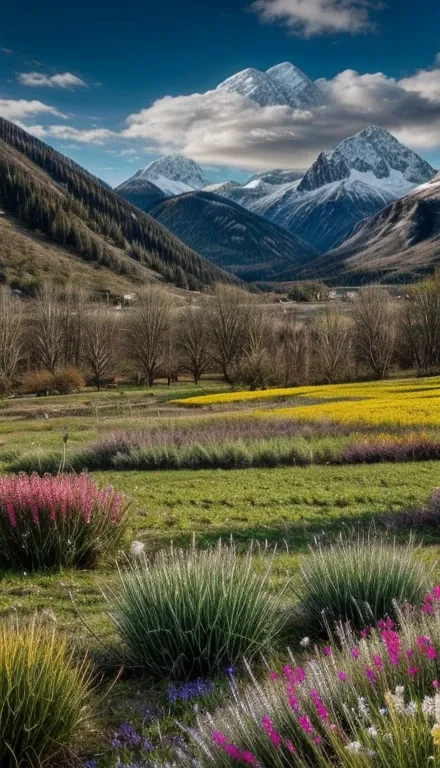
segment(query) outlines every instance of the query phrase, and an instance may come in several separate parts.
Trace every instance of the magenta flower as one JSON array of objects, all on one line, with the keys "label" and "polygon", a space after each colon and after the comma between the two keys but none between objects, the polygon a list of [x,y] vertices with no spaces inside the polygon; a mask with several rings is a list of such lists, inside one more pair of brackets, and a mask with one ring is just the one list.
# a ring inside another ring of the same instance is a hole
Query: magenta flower
[{"label": "magenta flower", "polygon": [[377,655],[373,656],[373,662],[377,669],[380,671],[383,669],[383,661],[380,655]]},{"label": "magenta flower", "polygon": [[359,660],[360,653],[359,649],[355,647],[353,649],[352,647],[351,653],[352,657],[357,660],[358,658]]},{"label": "magenta flower", "polygon": [[408,667],[408,676],[411,677],[415,677],[420,671],[420,667],[418,666],[412,666]]},{"label": "magenta flower", "polygon": [[434,680],[433,683],[432,682],[434,688],[437,689],[440,687],[440,682],[438,680]]},{"label": "magenta flower", "polygon": [[348,678],[348,677],[346,673],[347,672],[341,671],[338,673],[338,677],[341,681],[346,682]]},{"label": "magenta flower", "polygon": [[367,678],[369,679],[372,684],[374,684],[376,681],[375,673],[373,669],[368,667],[365,671],[366,673]]},{"label": "magenta flower", "polygon": [[278,680],[279,680],[279,675],[275,671],[271,671],[270,674],[270,678],[275,681]]},{"label": "magenta flower", "polygon": [[311,722],[308,716],[307,715],[303,715],[298,718],[298,721],[301,728],[306,734],[307,735],[313,735],[313,727]]},{"label": "magenta flower", "polygon": [[331,647],[327,646],[324,646],[323,651],[325,655],[329,657],[333,655],[333,651],[332,651]]},{"label": "magenta flower", "polygon": [[315,705],[318,715],[323,722],[328,722],[329,717],[328,712],[322,701],[319,696],[317,690],[311,689],[310,693]]},{"label": "magenta flower", "polygon": [[281,738],[278,732],[274,728],[271,720],[269,716],[264,716],[262,719],[262,725],[264,730],[265,730],[273,744],[277,748],[279,748],[281,743]]},{"label": "magenta flower", "polygon": [[388,656],[390,661],[393,665],[397,665],[399,663],[400,647],[400,639],[399,635],[396,631],[389,629],[385,629],[381,634],[382,640],[386,648]]},{"label": "magenta flower", "polygon": [[291,754],[293,754],[297,751],[296,750],[294,746],[291,741],[287,739],[285,743],[288,750]]}]

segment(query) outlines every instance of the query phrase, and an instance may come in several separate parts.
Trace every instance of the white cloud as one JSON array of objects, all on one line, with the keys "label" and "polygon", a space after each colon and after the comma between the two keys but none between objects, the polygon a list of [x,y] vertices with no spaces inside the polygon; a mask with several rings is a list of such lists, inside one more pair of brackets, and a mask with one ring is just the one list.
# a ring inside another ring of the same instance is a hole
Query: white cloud
[{"label": "white cloud", "polygon": [[420,72],[399,81],[382,73],[360,74],[353,70],[346,70],[331,80],[317,81],[323,92],[323,104],[311,110],[296,110],[286,106],[261,107],[244,96],[220,90],[186,96],[161,98],[150,107],[129,116],[122,137],[139,141],[161,153],[179,152],[200,162],[258,170],[276,167],[307,168],[319,152],[334,146],[343,139],[372,124],[384,127],[414,148],[432,148],[440,146],[440,68]]},{"label": "white cloud", "polygon": [[16,121],[39,114],[47,114],[61,118],[67,117],[54,107],[43,103],[37,100],[16,100],[0,99],[0,116],[9,120]]},{"label": "white cloud", "polygon": [[76,87],[87,87],[87,83],[77,76],[69,72],[61,73],[50,75],[38,72],[28,72],[18,74],[18,79],[21,84],[32,87],[46,87],[68,89],[72,89]]},{"label": "white cloud", "polygon": [[353,34],[373,30],[374,26],[370,18],[370,10],[374,7],[378,8],[383,6],[375,6],[368,0],[255,0],[250,7],[264,22],[273,23],[279,22],[283,23],[294,33],[309,37],[320,34],[345,32]]},{"label": "white cloud", "polygon": [[118,134],[116,134],[112,131],[104,128],[94,129],[88,129],[82,130],[71,126],[61,125],[54,125],[48,127],[46,130],[46,135],[62,140],[72,141],[91,144],[102,145],[106,143],[109,139],[117,138]]}]

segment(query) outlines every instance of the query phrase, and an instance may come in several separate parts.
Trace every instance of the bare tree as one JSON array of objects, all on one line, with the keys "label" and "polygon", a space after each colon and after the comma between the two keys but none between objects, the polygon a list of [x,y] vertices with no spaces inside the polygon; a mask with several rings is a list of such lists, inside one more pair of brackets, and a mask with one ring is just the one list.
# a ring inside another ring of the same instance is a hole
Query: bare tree
[{"label": "bare tree", "polygon": [[45,283],[39,291],[35,301],[32,333],[33,349],[37,364],[51,373],[55,373],[56,368],[64,361],[64,346],[63,307],[59,290],[50,283]]},{"label": "bare tree", "polygon": [[87,300],[87,293],[82,289],[78,289],[70,283],[59,296],[62,305],[61,312],[62,318],[63,356],[63,362],[67,365],[72,365],[79,368],[81,358],[83,334],[86,325],[85,318],[85,311]]},{"label": "bare tree", "polygon": [[203,373],[208,369],[211,359],[208,330],[206,316],[202,308],[194,307],[188,307],[178,316],[178,325],[177,346],[182,368],[193,376],[193,381],[197,386]]},{"label": "bare tree", "polygon": [[12,296],[9,287],[1,285],[0,290],[0,374],[7,388],[13,380],[23,356],[24,348],[24,336],[23,309],[21,301]]},{"label": "bare tree", "polygon": [[278,322],[276,330],[276,342],[277,354],[276,358],[277,372],[277,379],[285,386],[295,386],[304,384],[309,382],[310,356],[310,336],[308,326],[299,319],[296,311],[286,313]]},{"label": "bare tree", "polygon": [[217,284],[214,289],[212,296],[206,303],[206,313],[211,343],[211,349],[214,362],[218,365],[226,381],[231,382],[233,369],[243,352],[247,340],[250,297],[248,293],[236,287],[222,284]]},{"label": "bare tree", "polygon": [[270,317],[259,308],[255,308],[249,312],[248,323],[247,342],[245,346],[239,367],[239,373],[241,380],[253,390],[266,388],[274,373],[271,353],[274,347],[274,327]]},{"label": "bare tree", "polygon": [[358,360],[369,367],[376,379],[384,378],[389,368],[395,347],[396,335],[395,315],[389,294],[384,290],[376,286],[371,286],[360,290],[353,309],[354,329],[354,338],[355,348]]},{"label": "bare tree", "polygon": [[405,304],[401,316],[400,329],[404,348],[411,362],[419,372],[428,373],[440,365],[440,278],[433,278],[411,289],[408,300]]},{"label": "bare tree", "polygon": [[87,311],[84,318],[84,330],[82,348],[83,359],[91,373],[94,383],[99,391],[107,376],[112,373],[115,357],[115,345],[117,324],[115,315],[104,304],[96,304]]},{"label": "bare tree", "polygon": [[144,380],[148,382],[149,387],[153,384],[159,368],[164,358],[166,343],[170,326],[171,308],[169,298],[163,288],[154,285],[150,285],[143,289],[139,295],[138,300],[131,314],[128,331],[129,340],[133,356],[139,367]]},{"label": "bare tree", "polygon": [[326,381],[330,383],[333,382],[337,374],[341,369],[349,354],[351,341],[349,328],[346,316],[340,311],[334,308],[330,308],[316,318],[313,329],[314,341],[314,348],[317,355],[318,367],[322,373]]}]

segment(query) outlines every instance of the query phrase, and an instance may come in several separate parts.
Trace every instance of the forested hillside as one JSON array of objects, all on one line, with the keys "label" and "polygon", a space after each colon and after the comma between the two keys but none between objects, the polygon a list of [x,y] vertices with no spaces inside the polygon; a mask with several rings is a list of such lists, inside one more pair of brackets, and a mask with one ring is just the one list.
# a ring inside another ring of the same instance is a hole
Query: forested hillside
[{"label": "forested hillside", "polygon": [[55,150],[8,121],[0,118],[0,207],[16,218],[28,228],[44,235],[49,240],[93,266],[100,266],[137,283],[151,279],[151,269],[165,280],[182,288],[198,289],[209,284],[231,280],[226,274],[202,258],[149,216],[122,199],[101,181]]}]

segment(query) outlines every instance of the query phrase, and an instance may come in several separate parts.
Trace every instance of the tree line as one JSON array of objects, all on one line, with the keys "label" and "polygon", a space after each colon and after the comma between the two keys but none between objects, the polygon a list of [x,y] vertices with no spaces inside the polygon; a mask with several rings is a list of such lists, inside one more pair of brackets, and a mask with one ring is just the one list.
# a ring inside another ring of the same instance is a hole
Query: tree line
[{"label": "tree line", "polygon": [[245,385],[252,389],[365,379],[382,379],[393,369],[407,370],[414,367],[420,375],[440,371],[440,279],[435,277],[410,289],[408,298],[398,305],[382,287],[367,287],[360,290],[349,311],[334,305],[306,323],[296,312],[286,308],[273,311],[258,302],[258,297],[233,286],[218,283],[211,292],[200,296],[199,302],[176,307],[174,298],[160,285],[151,284],[141,289],[133,306],[120,312],[102,302],[92,301],[83,291],[44,284],[34,299],[24,301],[14,296],[7,286],[0,286],[0,380],[3,391],[11,391],[27,382],[29,391],[37,373],[38,391],[45,388],[45,382],[52,381],[48,389],[63,391],[61,371],[70,370],[70,380],[81,386],[81,375],[98,388],[118,379],[151,385],[160,377],[175,382],[181,373],[190,374],[196,385],[205,373],[221,374],[228,383]]}]

